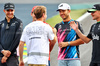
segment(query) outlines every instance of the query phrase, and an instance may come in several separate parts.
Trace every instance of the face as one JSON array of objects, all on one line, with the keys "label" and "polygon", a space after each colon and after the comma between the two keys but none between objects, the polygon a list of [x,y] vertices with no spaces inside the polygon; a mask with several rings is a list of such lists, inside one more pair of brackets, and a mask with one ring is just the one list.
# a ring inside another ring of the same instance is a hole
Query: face
[{"label": "face", "polygon": [[70,11],[71,10],[59,10],[60,17],[64,20],[65,20],[69,17]]},{"label": "face", "polygon": [[14,15],[15,10],[10,9],[8,10],[4,10],[5,15],[6,13],[6,18],[11,19],[15,16]]},{"label": "face", "polygon": [[100,11],[95,11],[91,13],[92,17],[93,20],[97,20],[98,21],[99,20],[100,22]]}]

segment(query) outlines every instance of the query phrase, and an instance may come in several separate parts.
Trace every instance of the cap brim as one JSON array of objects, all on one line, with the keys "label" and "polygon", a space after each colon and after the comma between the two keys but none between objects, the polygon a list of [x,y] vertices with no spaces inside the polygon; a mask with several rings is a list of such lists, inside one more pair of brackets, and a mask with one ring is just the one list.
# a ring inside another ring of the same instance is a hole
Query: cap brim
[{"label": "cap brim", "polygon": [[14,10],[14,8],[7,8],[4,10],[10,10],[8,9]]},{"label": "cap brim", "polygon": [[90,9],[86,11],[89,13],[90,13],[98,10],[94,9]]},{"label": "cap brim", "polygon": [[64,10],[68,10],[66,9],[59,9],[55,11]]}]

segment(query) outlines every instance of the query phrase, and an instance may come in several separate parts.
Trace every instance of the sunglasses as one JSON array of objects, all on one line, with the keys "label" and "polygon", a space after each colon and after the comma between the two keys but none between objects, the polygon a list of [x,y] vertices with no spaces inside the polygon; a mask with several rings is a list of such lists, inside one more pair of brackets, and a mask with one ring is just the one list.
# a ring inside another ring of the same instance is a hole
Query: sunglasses
[{"label": "sunglasses", "polygon": [[6,11],[8,12],[12,11],[11,12],[15,11],[10,9]]}]

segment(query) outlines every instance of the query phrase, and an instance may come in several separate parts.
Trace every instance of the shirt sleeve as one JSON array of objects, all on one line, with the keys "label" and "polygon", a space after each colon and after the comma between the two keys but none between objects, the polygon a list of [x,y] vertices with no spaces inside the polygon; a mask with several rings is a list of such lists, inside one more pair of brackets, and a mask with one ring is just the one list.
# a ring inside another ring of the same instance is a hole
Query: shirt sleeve
[{"label": "shirt sleeve", "polygon": [[25,28],[24,31],[22,33],[20,41],[21,41],[25,42],[26,34]]},{"label": "shirt sleeve", "polygon": [[47,31],[48,29],[48,39],[53,40],[54,38],[54,34],[51,27],[50,26],[46,26],[48,27]]},{"label": "shirt sleeve", "polygon": [[87,36],[88,38],[93,39],[92,36],[92,29],[93,25],[92,24],[89,34]]},{"label": "shirt sleeve", "polygon": [[58,28],[59,24],[56,24],[55,27],[58,33]]},{"label": "shirt sleeve", "polygon": [[0,24],[0,54],[2,49],[3,51],[3,48],[1,44],[1,21]]},{"label": "shirt sleeve", "polygon": [[22,32],[22,26],[23,26],[21,21],[20,21],[17,27],[16,34],[15,32],[15,37],[11,44],[10,48],[9,46],[9,51],[14,51],[12,50],[16,49],[19,44],[20,39]]}]

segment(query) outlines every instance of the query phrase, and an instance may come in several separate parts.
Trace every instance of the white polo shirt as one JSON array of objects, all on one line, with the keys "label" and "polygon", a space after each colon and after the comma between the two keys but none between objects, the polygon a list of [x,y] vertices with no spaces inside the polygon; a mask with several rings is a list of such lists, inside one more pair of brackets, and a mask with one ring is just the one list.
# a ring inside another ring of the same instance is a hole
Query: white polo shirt
[{"label": "white polo shirt", "polygon": [[28,57],[28,64],[44,64],[48,65],[48,61],[49,51],[49,40],[47,39],[53,40],[54,39],[54,35],[52,29],[49,25],[44,23],[40,21],[35,21],[31,23],[26,26],[23,32],[20,40],[25,42],[27,47]]}]

